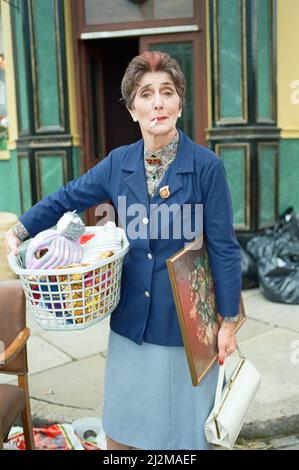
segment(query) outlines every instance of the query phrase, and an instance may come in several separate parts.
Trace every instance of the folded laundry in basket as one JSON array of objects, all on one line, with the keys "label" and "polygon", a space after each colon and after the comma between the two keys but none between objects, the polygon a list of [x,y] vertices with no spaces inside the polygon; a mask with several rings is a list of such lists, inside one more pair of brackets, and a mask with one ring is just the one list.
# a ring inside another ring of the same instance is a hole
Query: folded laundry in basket
[{"label": "folded laundry in basket", "polygon": [[92,264],[98,262],[100,257],[100,254],[104,252],[111,252],[116,253],[122,249],[122,234],[117,228],[114,222],[108,221],[104,226],[96,228],[98,229],[94,237],[87,241],[83,246],[83,250],[82,263],[90,263]]},{"label": "folded laundry in basket", "polygon": [[81,261],[83,251],[79,241],[80,236],[86,231],[83,223],[79,216],[74,212],[66,212],[57,223],[57,230],[49,229],[41,232],[34,237],[29,243],[26,253],[26,269],[49,269],[73,263],[77,263]]}]

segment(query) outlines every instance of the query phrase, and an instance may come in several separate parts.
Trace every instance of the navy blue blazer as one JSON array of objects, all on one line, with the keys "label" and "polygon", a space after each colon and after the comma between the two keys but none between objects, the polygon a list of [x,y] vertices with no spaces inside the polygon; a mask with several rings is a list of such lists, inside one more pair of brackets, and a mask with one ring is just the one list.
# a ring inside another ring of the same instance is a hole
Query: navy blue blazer
[{"label": "navy blue blazer", "polygon": [[[193,142],[183,132],[179,131],[180,138],[176,158],[169,167],[153,197],[149,199],[145,174],[143,155],[144,140],[114,149],[108,156],[79,178],[70,182],[55,193],[45,197],[19,218],[32,237],[41,231],[53,226],[66,211],[75,210],[79,212],[109,199],[113,201],[114,207],[118,208],[118,196],[125,196],[127,211],[119,211],[121,222],[126,231],[130,246],[130,250],[125,259],[123,268],[121,298],[116,310],[111,314],[110,325],[112,330],[140,344],[144,341],[159,345],[182,346],[183,344],[166,264],[166,260],[183,247],[185,242],[191,241],[184,233],[179,236],[173,234],[172,229],[183,204],[191,204],[191,218],[193,220],[195,204],[203,204],[203,230],[207,240],[208,250],[215,285],[218,310],[222,316],[234,316],[238,314],[239,308],[241,285],[240,248],[233,229],[232,206],[223,163],[217,155],[208,149]],[[160,209],[163,204],[174,208],[169,217],[169,238],[160,235],[165,228],[165,221],[157,224],[154,238],[151,220],[154,216],[152,207]],[[130,233],[129,226],[136,223],[136,207],[144,235],[137,237]],[[170,196],[164,200],[159,193],[159,188],[169,185]],[[137,203],[142,206],[131,206]]]}]

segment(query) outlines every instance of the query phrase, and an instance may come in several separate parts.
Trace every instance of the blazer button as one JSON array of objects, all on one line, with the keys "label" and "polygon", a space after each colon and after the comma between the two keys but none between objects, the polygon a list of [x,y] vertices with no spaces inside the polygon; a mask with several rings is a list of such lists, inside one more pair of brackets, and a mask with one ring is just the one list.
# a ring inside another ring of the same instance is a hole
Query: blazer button
[{"label": "blazer button", "polygon": [[146,292],[144,293],[146,297],[150,297],[150,293],[148,291],[144,291]]},{"label": "blazer button", "polygon": [[152,260],[153,257],[151,253],[148,253],[147,256],[149,260]]},{"label": "blazer button", "polygon": [[142,221],[145,225],[149,223],[149,219],[146,217],[145,216],[142,220]]}]

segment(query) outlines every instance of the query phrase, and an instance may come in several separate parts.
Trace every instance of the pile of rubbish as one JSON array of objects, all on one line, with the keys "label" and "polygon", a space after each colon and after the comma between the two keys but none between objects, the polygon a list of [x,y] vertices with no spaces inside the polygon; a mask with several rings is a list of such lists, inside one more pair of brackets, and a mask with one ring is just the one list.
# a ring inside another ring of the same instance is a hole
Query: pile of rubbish
[{"label": "pile of rubbish", "polygon": [[[94,417],[79,419],[70,424],[69,423],[59,424],[53,424],[49,426],[41,428],[33,428],[35,446],[36,450],[107,450],[106,438],[101,419]],[[8,440],[4,445],[4,450],[26,450],[23,431],[23,427],[13,427],[9,433]]]},{"label": "pile of rubbish", "polygon": [[296,213],[291,206],[282,214],[278,223],[271,229],[265,230],[263,234],[251,238],[247,243],[245,249],[241,249],[242,255],[242,287],[245,289],[256,287],[259,285],[266,298],[271,301],[289,304],[299,304],[299,213]]}]

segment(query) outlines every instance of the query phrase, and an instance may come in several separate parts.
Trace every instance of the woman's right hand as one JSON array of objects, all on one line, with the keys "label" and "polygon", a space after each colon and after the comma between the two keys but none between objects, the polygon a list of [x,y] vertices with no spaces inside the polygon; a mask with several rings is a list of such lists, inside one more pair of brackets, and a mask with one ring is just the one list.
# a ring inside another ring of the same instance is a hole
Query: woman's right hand
[{"label": "woman's right hand", "polygon": [[21,242],[14,233],[12,228],[6,232],[4,240],[5,240],[5,244],[7,252],[7,254],[10,254],[11,253],[16,256],[19,254],[19,250],[18,248],[21,243]]}]

